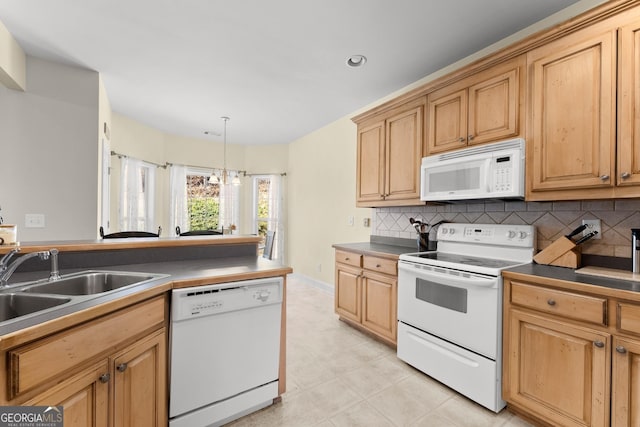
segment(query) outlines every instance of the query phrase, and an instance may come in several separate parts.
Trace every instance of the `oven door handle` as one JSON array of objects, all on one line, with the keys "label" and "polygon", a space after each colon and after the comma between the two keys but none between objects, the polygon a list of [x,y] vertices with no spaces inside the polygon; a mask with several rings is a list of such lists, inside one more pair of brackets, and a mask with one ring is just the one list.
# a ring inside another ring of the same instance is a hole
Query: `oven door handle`
[{"label": "oven door handle", "polygon": [[461,274],[465,274],[465,277],[455,274],[440,273],[430,268],[426,268],[420,265],[412,264],[399,263],[399,268],[416,274],[416,270],[420,270],[420,273],[415,276],[425,280],[432,278],[442,284],[464,288],[473,287],[496,288],[498,285],[498,278],[494,277],[488,277],[480,276],[470,273],[459,273]]}]

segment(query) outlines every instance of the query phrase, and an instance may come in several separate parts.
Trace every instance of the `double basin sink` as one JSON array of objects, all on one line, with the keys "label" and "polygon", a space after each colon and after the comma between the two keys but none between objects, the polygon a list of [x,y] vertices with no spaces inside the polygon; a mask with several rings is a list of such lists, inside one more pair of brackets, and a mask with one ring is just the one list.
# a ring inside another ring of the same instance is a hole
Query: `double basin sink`
[{"label": "double basin sink", "polygon": [[166,276],[161,274],[156,274],[110,271],[88,271],[63,276],[59,279],[48,281],[37,281],[13,285],[0,294],[0,323],[24,317],[68,303],[73,300],[82,301],[119,290]]}]

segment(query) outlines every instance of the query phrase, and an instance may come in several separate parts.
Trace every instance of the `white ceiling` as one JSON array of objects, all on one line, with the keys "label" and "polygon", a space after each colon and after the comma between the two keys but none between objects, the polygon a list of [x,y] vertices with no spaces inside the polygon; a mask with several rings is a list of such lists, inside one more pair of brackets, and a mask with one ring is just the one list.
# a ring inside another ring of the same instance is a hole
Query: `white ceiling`
[{"label": "white ceiling", "polygon": [[[575,0],[228,0],[0,0],[0,19],[29,55],[78,65],[101,73],[114,111],[166,132],[201,138],[205,129],[220,132],[223,126],[220,116],[230,116],[227,142],[243,144],[288,143],[530,25],[578,1]],[[364,54],[369,60],[363,68],[351,69],[345,65],[346,58],[354,54]]]}]

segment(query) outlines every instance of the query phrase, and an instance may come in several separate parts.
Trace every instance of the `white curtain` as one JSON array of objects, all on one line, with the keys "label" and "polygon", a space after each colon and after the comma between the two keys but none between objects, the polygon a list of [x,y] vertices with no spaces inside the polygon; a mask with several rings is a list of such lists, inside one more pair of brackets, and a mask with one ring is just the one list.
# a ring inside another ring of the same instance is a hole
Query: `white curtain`
[{"label": "white curtain", "polygon": [[155,166],[134,158],[123,157],[121,160],[121,176],[119,216],[119,221],[120,231],[147,231],[156,232],[154,213],[155,170]]},{"label": "white curtain", "polygon": [[188,169],[185,165],[171,165],[170,176],[170,216],[169,221],[170,229],[169,236],[173,236],[176,226],[180,227],[181,231],[189,231],[187,200],[187,175]]},{"label": "white curtain", "polygon": [[269,223],[268,229],[275,231],[275,238],[273,252],[274,253],[273,258],[284,262],[285,253],[284,252],[284,200],[283,177],[279,175],[270,175],[269,204],[269,212],[271,217]]},{"label": "white curtain", "polygon": [[229,183],[227,185],[220,183],[220,214],[219,225],[225,229],[230,229],[232,225],[236,227],[236,231],[239,224],[240,214],[239,204],[240,196],[239,187]]}]

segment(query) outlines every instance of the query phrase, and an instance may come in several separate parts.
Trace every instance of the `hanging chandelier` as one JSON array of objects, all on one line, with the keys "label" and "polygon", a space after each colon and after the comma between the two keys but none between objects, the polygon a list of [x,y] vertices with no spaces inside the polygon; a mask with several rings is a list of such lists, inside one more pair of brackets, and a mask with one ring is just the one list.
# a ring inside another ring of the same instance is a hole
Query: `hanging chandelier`
[{"label": "hanging chandelier", "polygon": [[[227,136],[227,122],[231,119],[226,116],[222,116],[221,118],[224,122],[223,145],[224,149],[223,154],[223,168],[219,177],[214,169],[208,181],[213,184],[222,182],[220,183],[227,185],[229,182],[230,174],[226,167],[226,158]],[[240,179],[237,171],[236,170],[234,177],[230,180],[232,185],[236,186],[240,185]]]}]

